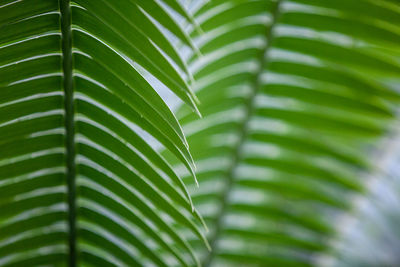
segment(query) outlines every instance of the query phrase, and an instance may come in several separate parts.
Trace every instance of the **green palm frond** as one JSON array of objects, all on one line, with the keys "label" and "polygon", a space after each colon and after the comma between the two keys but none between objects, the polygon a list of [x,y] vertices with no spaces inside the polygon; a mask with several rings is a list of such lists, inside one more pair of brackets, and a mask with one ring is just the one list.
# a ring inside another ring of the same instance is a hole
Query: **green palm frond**
[{"label": "green palm frond", "polygon": [[[396,0],[201,0],[191,1],[169,0],[48,0],[0,0],[0,266],[197,266],[315,266],[325,257],[341,257],[330,242],[341,232],[338,219],[352,208],[354,196],[367,193],[365,174],[373,168],[369,156],[394,120],[396,107],[400,100],[398,82],[400,78],[400,3]],[[165,87],[184,103],[175,115],[160,94]],[[344,255],[344,262],[357,262],[353,254]],[[205,222],[211,230],[204,235]],[[182,4],[188,4],[190,12]]]},{"label": "green palm frond", "polygon": [[167,266],[179,264],[183,266],[196,265],[197,259],[187,240],[180,235],[175,225],[182,227],[207,243],[203,235],[201,216],[193,207],[184,184],[166,161],[137,131],[144,130],[182,161],[189,171],[193,173],[193,161],[180,125],[175,117],[147,79],[147,74],[160,81],[193,109],[197,110],[193,94],[186,81],[189,76],[186,65],[166,34],[165,29],[188,47],[193,47],[192,41],[171,16],[166,6],[187,19],[191,19],[177,1],[132,0],[114,1],[64,0],[56,1],[27,0],[19,1],[1,0],[0,5],[0,266],[66,265],[68,261],[70,266]]},{"label": "green palm frond", "polygon": [[[313,0],[228,0],[213,0],[195,9],[194,16],[204,33],[200,35],[194,31],[192,35],[203,56],[194,55],[187,61],[196,81],[194,85],[204,119],[198,120],[187,107],[182,107],[178,113],[198,168],[199,189],[193,190],[193,201],[203,215],[210,229],[209,236],[212,252],[205,251],[195,239],[191,241],[202,256],[204,266],[313,266],[313,255],[329,249],[328,241],[335,233],[335,216],[349,209],[351,196],[364,192],[364,186],[359,174],[368,169],[369,163],[365,153],[373,149],[373,143],[385,133],[394,116],[391,104],[400,102],[400,94],[389,84],[391,78],[400,76],[400,64],[390,57],[391,51],[398,51],[400,40],[400,7],[397,1],[341,0],[337,1]],[[184,174],[183,166],[170,157],[170,161]],[[193,183],[188,178],[184,182]]]}]

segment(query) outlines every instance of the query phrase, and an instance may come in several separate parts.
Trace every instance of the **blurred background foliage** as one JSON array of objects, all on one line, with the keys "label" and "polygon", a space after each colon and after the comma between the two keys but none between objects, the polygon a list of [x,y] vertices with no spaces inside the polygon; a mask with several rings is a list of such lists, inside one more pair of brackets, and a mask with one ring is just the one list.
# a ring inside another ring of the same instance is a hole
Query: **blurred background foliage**
[{"label": "blurred background foliage", "polygon": [[[184,52],[195,80],[194,86],[203,118],[199,120],[185,107],[178,107],[178,118],[182,124],[195,160],[200,188],[190,187],[193,200],[211,229],[208,235],[213,251],[209,252],[199,246],[204,266],[398,266],[400,245],[397,225],[400,217],[399,200],[399,171],[396,167],[398,111],[400,84],[400,34],[400,7],[396,1],[327,1],[319,0],[247,1],[234,0],[230,1],[185,1],[204,33],[200,34],[189,26],[188,30],[202,56]],[[170,106],[179,106],[172,96]],[[178,163],[176,169],[186,175]]]},{"label": "blurred background foliage", "polygon": [[[369,266],[400,266],[400,169],[400,138],[398,105],[400,101],[400,2],[396,0],[151,0],[88,1],[0,0],[0,266],[42,265],[97,266]],[[75,104],[74,113],[65,112],[64,101]],[[72,43],[65,48],[64,40],[71,29]],[[61,19],[69,14],[69,7],[72,15],[71,26]],[[66,121],[76,126],[74,131],[65,131]],[[69,74],[72,84],[62,84]],[[61,68],[65,58],[73,60]]]}]

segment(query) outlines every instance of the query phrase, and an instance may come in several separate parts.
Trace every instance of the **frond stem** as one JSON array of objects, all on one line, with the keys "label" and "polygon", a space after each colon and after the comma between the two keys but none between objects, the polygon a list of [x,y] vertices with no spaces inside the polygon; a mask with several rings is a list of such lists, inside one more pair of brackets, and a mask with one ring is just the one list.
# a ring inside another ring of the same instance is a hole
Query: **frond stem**
[{"label": "frond stem", "polygon": [[72,71],[72,48],[71,25],[71,15],[70,0],[59,0],[59,4],[61,17],[61,33],[62,63],[63,77],[64,99],[65,119],[66,141],[65,139],[66,153],[66,167],[68,214],[68,232],[69,230],[68,240],[69,254],[68,259],[70,267],[76,267],[76,185],[75,146],[74,112],[73,80]]},{"label": "frond stem", "polygon": [[254,113],[255,105],[254,103],[261,86],[261,76],[265,67],[268,62],[266,56],[271,46],[273,35],[273,31],[278,19],[280,10],[280,6],[283,0],[277,0],[272,11],[272,21],[266,32],[266,44],[260,52],[259,59],[260,63],[253,80],[253,89],[245,104],[246,115],[242,123],[241,129],[239,133],[239,140],[235,149],[231,165],[227,172],[227,184],[222,194],[222,206],[216,221],[215,231],[210,241],[211,250],[204,262],[203,266],[208,267],[210,266],[212,261],[216,255],[216,246],[222,231],[224,217],[228,207],[229,196],[234,182],[234,175],[237,167],[241,160],[241,151],[247,137],[248,136],[249,122]]}]

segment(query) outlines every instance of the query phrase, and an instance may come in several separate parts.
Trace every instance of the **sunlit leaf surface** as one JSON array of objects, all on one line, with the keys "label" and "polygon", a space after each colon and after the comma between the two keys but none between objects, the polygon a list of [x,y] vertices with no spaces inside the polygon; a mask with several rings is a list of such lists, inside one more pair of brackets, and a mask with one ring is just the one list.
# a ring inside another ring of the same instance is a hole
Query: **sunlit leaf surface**
[{"label": "sunlit leaf surface", "polygon": [[192,19],[176,1],[101,1],[31,0],[17,1],[1,0],[0,5],[0,266],[53,266],[57,265],[82,266],[171,266],[175,265],[190,266],[197,265],[198,260],[187,240],[180,235],[176,226],[182,227],[205,242],[200,214],[194,209],[184,184],[166,161],[136,130],[145,131],[180,159],[187,169],[192,170],[193,164],[181,127],[174,115],[140,70],[157,79],[193,109],[197,109],[192,92],[185,80],[188,76],[187,66],[165,33],[165,29],[189,48],[194,46],[168,10],[174,9],[187,19]]}]

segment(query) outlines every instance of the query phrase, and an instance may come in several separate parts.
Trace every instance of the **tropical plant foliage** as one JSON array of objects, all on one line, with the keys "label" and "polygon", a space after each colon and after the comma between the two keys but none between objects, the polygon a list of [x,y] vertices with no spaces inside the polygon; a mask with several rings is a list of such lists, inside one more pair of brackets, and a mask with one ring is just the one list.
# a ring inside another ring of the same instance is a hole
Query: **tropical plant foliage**
[{"label": "tropical plant foliage", "polygon": [[[397,0],[201,0],[191,1],[188,13],[179,0],[47,0],[0,0],[0,266],[68,265],[73,266],[297,266],[314,265],[314,255],[329,252],[329,240],[336,232],[335,217],[350,209],[352,196],[365,192],[362,174],[372,167],[366,156],[394,119],[394,105],[400,101],[400,95],[393,85],[392,78],[400,78],[400,63],[391,56],[400,51],[400,5]],[[176,117],[158,93],[154,80],[161,83],[184,102]],[[164,148],[161,154],[144,135],[144,131]],[[203,217],[210,229],[206,241]],[[190,90],[193,73],[196,96]],[[194,161],[200,186],[196,188]],[[194,206],[185,185],[189,184]],[[204,118],[199,120],[198,106]]]},{"label": "tropical plant foliage", "polygon": [[328,252],[329,240],[337,231],[336,216],[351,208],[351,197],[364,191],[364,184],[360,174],[369,169],[366,153],[372,149],[375,141],[384,134],[393,117],[392,103],[399,103],[399,94],[388,80],[400,76],[399,64],[391,55],[399,51],[400,37],[400,5],[396,2],[385,1],[349,0],[328,1],[322,0],[265,0],[243,1],[239,0],[215,1],[194,7],[195,17],[205,33],[201,36],[191,34],[204,57],[189,57],[190,67],[196,81],[195,90],[201,104],[200,109],[204,117],[201,121],[185,107],[179,109],[178,116],[183,126],[198,169],[199,189],[193,191],[193,201],[204,217],[210,229],[209,238],[212,249],[211,253],[199,248],[204,266],[309,266],[314,264],[313,255]]},{"label": "tropical plant foliage", "polygon": [[176,1],[147,1],[125,0],[121,1],[55,0],[48,1],[36,0],[15,1],[1,0],[0,5],[0,232],[0,266],[22,266],[55,265],[68,263],[72,266],[134,266],[154,264],[160,266],[179,264],[184,266],[195,265],[197,260],[189,244],[176,232],[176,225],[182,226],[202,240],[200,215],[192,207],[190,199],[182,182],[164,159],[135,132],[135,127],[148,132],[182,161],[188,169],[193,169],[193,163],[179,124],[171,111],[139,71],[143,70],[161,81],[192,108],[196,109],[193,96],[185,80],[186,65],[161,29],[167,30],[187,46],[192,45],[188,37],[166,11],[165,5],[185,18],[191,19]]}]

